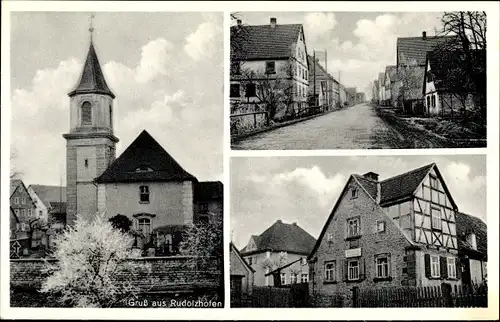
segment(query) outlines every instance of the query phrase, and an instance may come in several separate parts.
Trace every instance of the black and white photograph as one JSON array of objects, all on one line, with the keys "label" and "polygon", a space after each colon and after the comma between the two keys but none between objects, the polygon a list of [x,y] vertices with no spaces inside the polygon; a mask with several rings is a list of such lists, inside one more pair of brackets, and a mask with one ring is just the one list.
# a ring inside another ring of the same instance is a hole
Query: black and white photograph
[{"label": "black and white photograph", "polygon": [[346,308],[381,307],[487,307],[488,281],[486,186],[486,159],[484,155],[436,155],[432,156],[236,157],[231,158],[231,246],[230,253],[231,307],[327,307]]},{"label": "black and white photograph", "polygon": [[231,148],[237,150],[273,150],[471,148],[486,147],[486,75],[487,19],[485,11],[419,12],[236,12],[231,12],[230,51],[230,122]]},{"label": "black and white photograph", "polygon": [[223,14],[194,12],[12,12],[11,18],[10,251],[10,307],[151,308],[222,308],[224,300],[223,215]]}]

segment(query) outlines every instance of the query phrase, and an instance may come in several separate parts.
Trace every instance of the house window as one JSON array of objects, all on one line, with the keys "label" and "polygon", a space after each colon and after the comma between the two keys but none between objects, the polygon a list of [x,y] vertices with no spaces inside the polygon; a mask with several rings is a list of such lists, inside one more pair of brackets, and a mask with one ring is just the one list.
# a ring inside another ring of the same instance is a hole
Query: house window
[{"label": "house window", "polygon": [[387,256],[381,256],[376,258],[376,277],[379,278],[384,278],[389,277],[389,261]]},{"label": "house window", "polygon": [[109,124],[111,128],[113,125],[113,119],[112,106],[110,103],[109,108],[109,121],[110,119]]},{"label": "house window", "polygon": [[290,284],[296,284],[297,282],[297,274],[296,274],[292,272],[290,274]]},{"label": "house window", "polygon": [[234,75],[240,75],[241,73],[241,65],[239,61],[232,61],[231,64],[231,73]]},{"label": "house window", "polygon": [[81,111],[81,120],[82,120],[81,124],[84,125],[91,125],[92,123],[92,113],[91,106],[90,102],[86,101],[82,104]]},{"label": "house window", "polygon": [[26,201],[25,197],[22,197],[21,199],[21,203],[24,204],[26,203]]},{"label": "house window", "polygon": [[206,214],[207,212],[208,214],[208,203],[200,203],[199,207],[200,206],[199,210],[200,208],[200,213]]},{"label": "house window", "polygon": [[22,222],[20,225],[21,231],[23,232],[27,230],[26,227],[26,223]]},{"label": "house window", "polygon": [[254,256],[253,259],[254,264],[257,264],[257,256]]},{"label": "house window", "polygon": [[308,80],[308,72],[306,69],[305,74],[305,79]]},{"label": "house window", "polygon": [[252,260],[253,258],[252,257],[248,257],[248,264],[251,265],[252,265]]},{"label": "house window", "polygon": [[251,83],[250,84],[246,84],[246,88],[245,91],[246,97],[255,97],[256,95],[256,88],[255,84]]},{"label": "house window", "polygon": [[439,256],[430,256],[431,262],[431,277],[440,277],[440,265]]},{"label": "house window", "polygon": [[327,236],[327,240],[329,243],[333,242],[333,233],[328,233]]},{"label": "house window", "polygon": [[307,283],[308,281],[308,274],[306,273],[302,273],[301,276],[301,282],[303,283]]},{"label": "house window", "polygon": [[426,101],[427,99],[427,107],[430,108],[431,107],[430,100],[430,96],[427,96]]},{"label": "house window", "polygon": [[385,231],[385,221],[377,221],[377,232],[380,233]]},{"label": "house window", "polygon": [[358,189],[356,188],[352,188],[351,191],[351,199],[354,199],[358,197]]},{"label": "house window", "polygon": [[307,265],[307,258],[302,258],[301,261],[301,265],[303,266]]},{"label": "house window", "polygon": [[274,74],[276,73],[275,68],[275,62],[273,61],[270,61],[266,62],[266,74]]},{"label": "house window", "polygon": [[14,211],[17,217],[19,214],[19,209],[15,209]]},{"label": "house window", "polygon": [[240,84],[230,84],[230,97],[240,97]]},{"label": "house window", "polygon": [[84,165],[87,169],[88,167],[88,159],[85,159],[84,161]]},{"label": "house window", "polygon": [[138,220],[139,228],[139,232],[140,230],[146,239],[147,241],[149,238],[149,237],[151,230],[151,222],[149,218],[142,218]]},{"label": "house window", "polygon": [[14,203],[17,204],[19,204],[19,197],[15,197],[14,199]]},{"label": "house window", "polygon": [[40,217],[43,216],[43,212],[41,211],[42,210],[38,211],[38,214]]},{"label": "house window", "polygon": [[430,183],[431,187],[435,189],[439,189],[438,186],[438,181],[436,177],[431,175],[429,176],[430,180]]},{"label": "house window", "polygon": [[358,280],[359,278],[359,260],[352,260],[348,261],[348,280]]},{"label": "house window", "polygon": [[348,237],[352,237],[359,236],[360,233],[360,229],[359,218],[352,218],[347,220],[348,228]]},{"label": "house window", "polygon": [[335,281],[335,262],[333,261],[331,262],[329,262],[325,263],[325,280],[328,281]]},{"label": "house window", "polygon": [[455,258],[451,257],[447,257],[447,273],[449,278],[456,278],[456,262]]},{"label": "house window", "polygon": [[432,224],[432,229],[439,230],[443,229],[442,228],[441,212],[440,210],[435,208],[431,208]]},{"label": "house window", "polygon": [[281,285],[285,285],[286,283],[286,273],[281,273],[280,275],[281,281]]},{"label": "house window", "polygon": [[150,199],[149,198],[149,186],[140,186],[140,202],[145,203],[149,203]]}]

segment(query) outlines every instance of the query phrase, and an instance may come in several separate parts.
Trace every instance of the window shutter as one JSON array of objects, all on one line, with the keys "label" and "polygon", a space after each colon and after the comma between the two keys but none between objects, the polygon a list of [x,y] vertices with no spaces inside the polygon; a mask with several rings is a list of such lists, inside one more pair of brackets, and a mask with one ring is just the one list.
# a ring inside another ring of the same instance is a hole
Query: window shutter
[{"label": "window shutter", "polygon": [[365,271],[365,259],[363,258],[361,259],[360,257],[359,262],[359,278],[360,280],[364,280],[366,276]]},{"label": "window shutter", "polygon": [[457,258],[459,257],[455,258],[455,263],[456,275],[457,279],[461,280],[462,278],[461,274],[462,272],[462,265],[460,259],[461,258]]},{"label": "window shutter", "polygon": [[344,260],[342,265],[343,269],[344,281],[347,281],[348,279],[348,261],[346,260]]},{"label": "window shutter", "polygon": [[430,255],[429,254],[425,254],[424,256],[425,270],[425,276],[428,278],[432,277],[431,276],[430,257]]},{"label": "window shutter", "polygon": [[442,256],[440,256],[440,274],[441,278],[448,278],[447,266],[447,258]]}]

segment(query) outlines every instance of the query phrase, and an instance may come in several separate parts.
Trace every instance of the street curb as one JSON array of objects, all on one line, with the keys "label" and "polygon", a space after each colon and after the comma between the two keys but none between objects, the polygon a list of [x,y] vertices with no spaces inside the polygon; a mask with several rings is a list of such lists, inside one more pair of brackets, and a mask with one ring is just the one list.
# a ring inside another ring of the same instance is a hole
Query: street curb
[{"label": "street curb", "polygon": [[246,138],[259,134],[267,132],[280,128],[295,124],[301,122],[309,120],[317,117],[326,115],[333,112],[341,110],[341,109],[338,110],[332,110],[325,113],[322,113],[310,116],[281,123],[254,131],[239,135],[240,136],[236,135],[231,136],[231,145]]}]

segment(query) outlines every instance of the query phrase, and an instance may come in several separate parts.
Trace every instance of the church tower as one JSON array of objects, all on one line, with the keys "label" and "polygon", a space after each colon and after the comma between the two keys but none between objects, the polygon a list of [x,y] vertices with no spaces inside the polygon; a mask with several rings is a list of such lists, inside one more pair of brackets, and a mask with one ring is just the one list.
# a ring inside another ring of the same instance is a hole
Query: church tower
[{"label": "church tower", "polygon": [[75,89],[68,93],[70,100],[70,132],[62,135],[66,139],[67,157],[67,223],[72,224],[77,213],[86,216],[93,215],[97,210],[97,185],[93,180],[101,175],[116,158],[115,144],[119,141],[113,132],[113,101],[115,96],[109,88],[106,82],[93,44],[92,38],[93,26],[89,30],[91,35],[90,44],[86,59],[80,79]]}]

